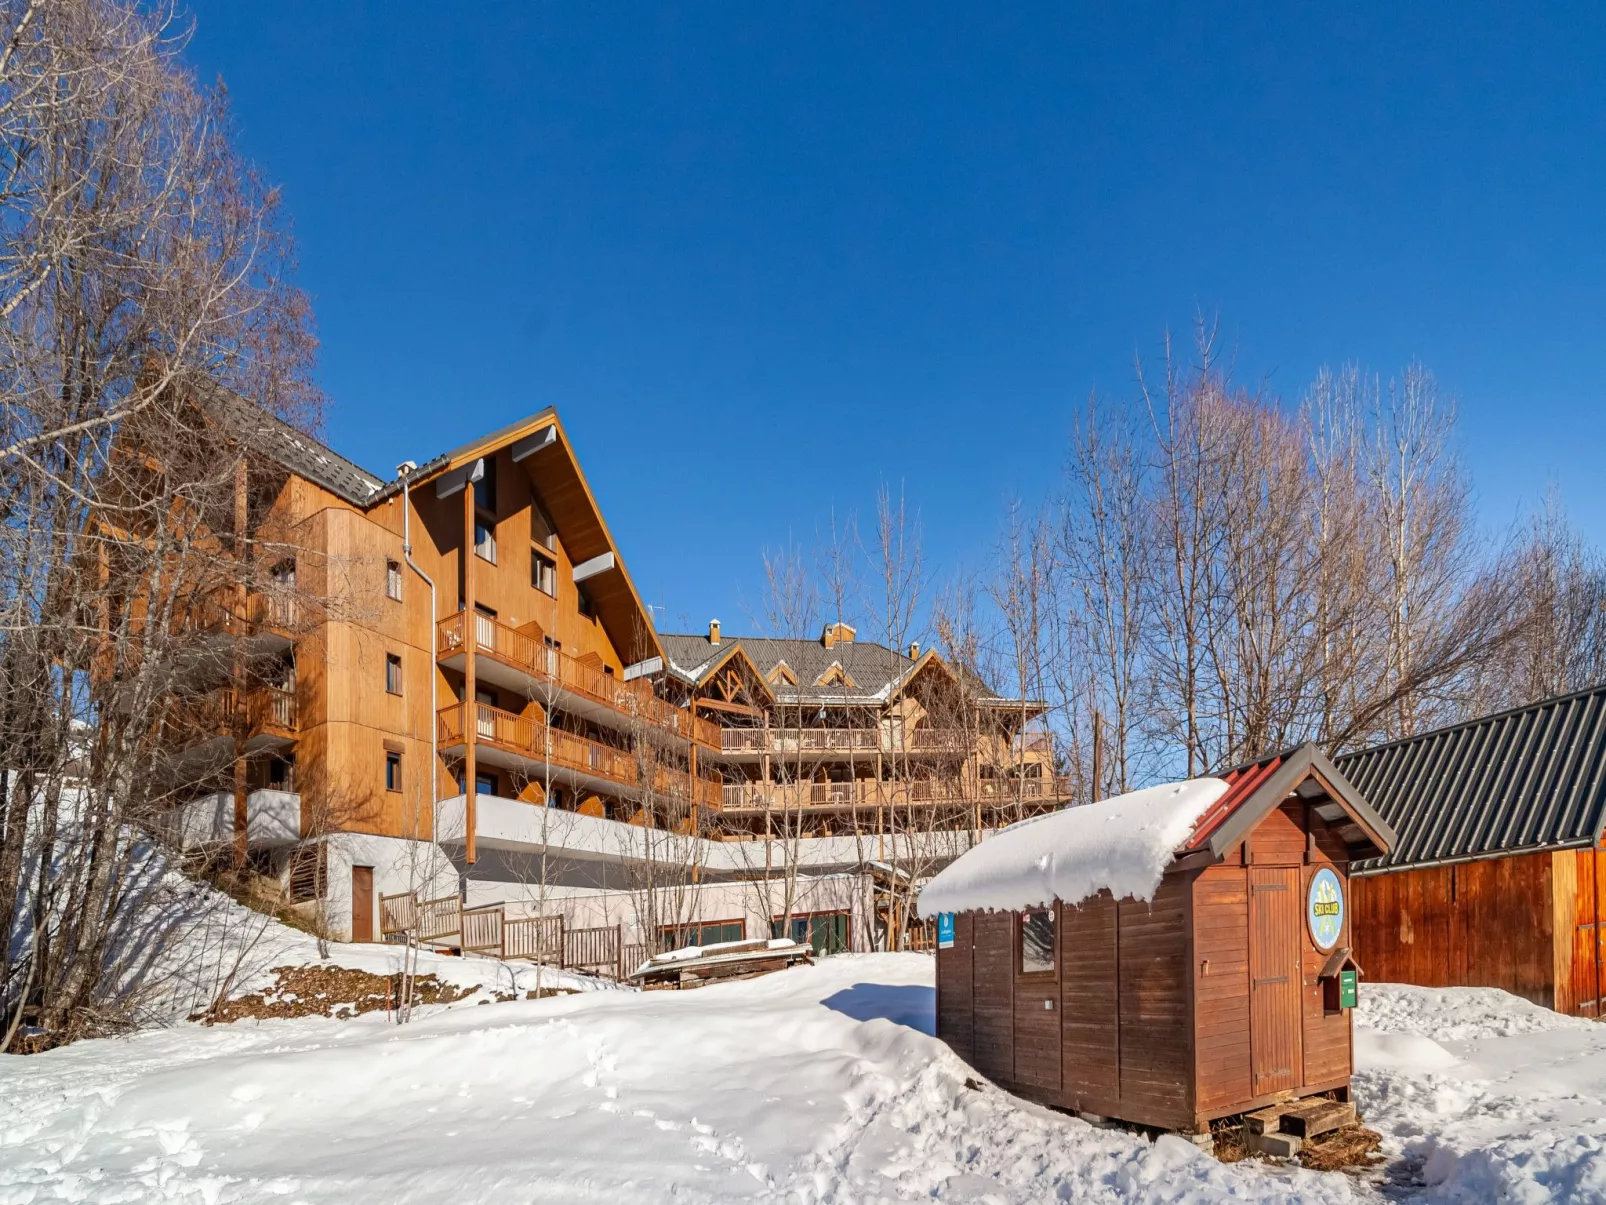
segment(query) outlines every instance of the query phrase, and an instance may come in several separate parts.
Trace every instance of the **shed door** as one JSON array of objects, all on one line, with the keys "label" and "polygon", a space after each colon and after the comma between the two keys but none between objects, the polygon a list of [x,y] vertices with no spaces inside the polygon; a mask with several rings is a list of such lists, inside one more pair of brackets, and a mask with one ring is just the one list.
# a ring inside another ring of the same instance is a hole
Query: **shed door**
[{"label": "shed door", "polygon": [[373,917],[374,907],[373,884],[373,868],[365,866],[352,866],[352,912],[351,941],[356,942],[373,942]]},{"label": "shed door", "polygon": [[1256,868],[1249,871],[1251,895],[1250,942],[1252,1092],[1257,1096],[1292,1089],[1299,1085],[1297,1070],[1301,1064],[1301,1003],[1299,870],[1291,868]]}]

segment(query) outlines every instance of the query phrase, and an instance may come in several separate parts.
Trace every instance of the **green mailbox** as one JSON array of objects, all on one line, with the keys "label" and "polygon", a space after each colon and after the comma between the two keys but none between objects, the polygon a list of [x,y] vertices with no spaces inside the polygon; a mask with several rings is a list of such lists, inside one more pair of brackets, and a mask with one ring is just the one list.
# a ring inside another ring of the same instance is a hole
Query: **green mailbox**
[{"label": "green mailbox", "polygon": [[1351,1009],[1355,1007],[1357,1002],[1357,972],[1353,969],[1343,969],[1338,976],[1339,987],[1338,1000],[1340,1009]]}]

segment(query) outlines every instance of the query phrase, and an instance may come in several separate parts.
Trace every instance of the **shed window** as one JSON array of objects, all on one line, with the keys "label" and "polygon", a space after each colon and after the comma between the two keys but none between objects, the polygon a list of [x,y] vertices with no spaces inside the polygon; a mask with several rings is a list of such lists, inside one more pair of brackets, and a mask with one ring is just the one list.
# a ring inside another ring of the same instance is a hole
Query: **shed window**
[{"label": "shed window", "polygon": [[1020,973],[1025,974],[1054,973],[1055,968],[1055,935],[1054,912],[1040,909],[1023,912],[1020,922]]}]

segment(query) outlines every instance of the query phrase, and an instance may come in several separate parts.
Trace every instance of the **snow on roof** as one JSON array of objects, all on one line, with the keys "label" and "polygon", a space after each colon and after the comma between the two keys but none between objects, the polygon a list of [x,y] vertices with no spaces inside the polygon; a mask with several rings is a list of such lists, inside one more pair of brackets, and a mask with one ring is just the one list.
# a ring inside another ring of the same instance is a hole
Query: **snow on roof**
[{"label": "snow on roof", "polygon": [[1114,897],[1151,900],[1176,850],[1186,843],[1199,817],[1227,791],[1229,785],[1219,778],[1206,777],[1139,790],[1082,807],[1074,807],[1013,825],[967,852],[931,880],[919,897],[921,915],[976,910],[1016,910],[1050,904],[1054,899],[1073,905],[1107,888]]}]

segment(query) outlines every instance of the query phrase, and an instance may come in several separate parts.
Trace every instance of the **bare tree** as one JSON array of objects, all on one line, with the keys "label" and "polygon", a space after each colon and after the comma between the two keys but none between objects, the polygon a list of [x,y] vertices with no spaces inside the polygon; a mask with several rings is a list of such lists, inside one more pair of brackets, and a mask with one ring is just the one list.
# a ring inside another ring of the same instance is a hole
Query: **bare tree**
[{"label": "bare tree", "polygon": [[[92,1027],[116,1005],[106,999],[111,951],[139,905],[134,868],[174,797],[174,746],[207,697],[190,685],[225,665],[237,685],[256,668],[214,634],[248,618],[235,604],[271,590],[272,555],[256,543],[263,498],[242,483],[266,427],[257,407],[306,422],[317,416],[308,370],[314,345],[305,298],[285,281],[292,250],[276,219],[277,198],[232,151],[223,93],[199,88],[178,60],[182,42],[158,12],[117,0],[26,4],[0,4],[0,158],[7,184],[0,201],[0,605],[0,816],[0,992],[8,1037],[25,1015],[42,1042]],[[238,725],[246,700],[237,692],[226,719]]]}]

